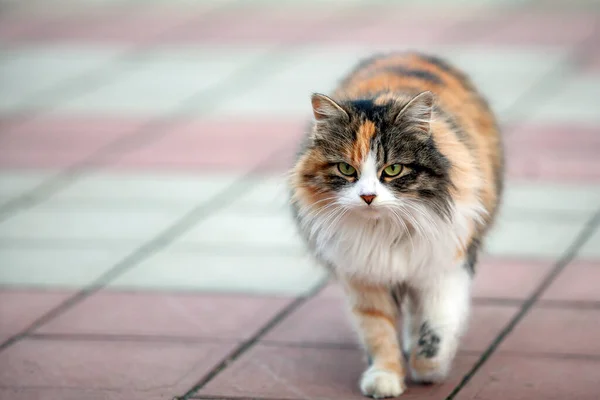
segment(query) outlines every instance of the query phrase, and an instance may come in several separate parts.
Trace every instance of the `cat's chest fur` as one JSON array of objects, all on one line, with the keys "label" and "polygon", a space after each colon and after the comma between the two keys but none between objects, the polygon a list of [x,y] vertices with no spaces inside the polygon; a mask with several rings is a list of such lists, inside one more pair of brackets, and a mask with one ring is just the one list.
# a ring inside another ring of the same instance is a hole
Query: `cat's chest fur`
[{"label": "cat's chest fur", "polygon": [[448,261],[451,257],[456,245],[442,235],[437,240],[414,233],[408,234],[406,229],[390,219],[369,219],[351,216],[338,223],[335,230],[317,231],[312,237],[313,245],[318,255],[334,268],[335,273],[348,277],[379,284],[395,284],[400,282],[425,280],[438,270],[448,267]]}]

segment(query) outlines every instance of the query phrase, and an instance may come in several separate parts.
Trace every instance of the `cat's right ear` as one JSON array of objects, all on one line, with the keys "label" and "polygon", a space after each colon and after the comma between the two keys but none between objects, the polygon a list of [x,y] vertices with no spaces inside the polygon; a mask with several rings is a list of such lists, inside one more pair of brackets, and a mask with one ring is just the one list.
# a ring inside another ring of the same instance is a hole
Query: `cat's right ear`
[{"label": "cat's right ear", "polygon": [[328,96],[321,94],[317,93],[313,93],[311,97],[311,101],[313,110],[314,117],[316,121],[324,121],[331,118],[337,118],[345,120],[349,120],[349,115],[341,106]]}]

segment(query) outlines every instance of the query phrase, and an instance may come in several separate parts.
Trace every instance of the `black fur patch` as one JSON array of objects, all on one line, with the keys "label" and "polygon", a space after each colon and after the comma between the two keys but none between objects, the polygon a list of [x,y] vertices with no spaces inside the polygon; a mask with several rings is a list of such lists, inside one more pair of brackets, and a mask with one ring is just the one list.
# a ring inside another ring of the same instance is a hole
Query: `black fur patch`
[{"label": "black fur patch", "polygon": [[424,357],[428,358],[432,358],[436,356],[439,351],[440,342],[441,340],[439,336],[434,332],[426,321],[421,326],[419,332],[419,338],[418,343],[419,349],[417,354]]}]

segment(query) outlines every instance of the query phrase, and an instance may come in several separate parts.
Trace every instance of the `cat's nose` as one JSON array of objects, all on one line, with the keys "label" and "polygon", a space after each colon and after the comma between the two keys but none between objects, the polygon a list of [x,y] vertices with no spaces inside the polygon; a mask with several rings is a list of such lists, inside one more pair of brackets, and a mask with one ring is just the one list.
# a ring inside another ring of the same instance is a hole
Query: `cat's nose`
[{"label": "cat's nose", "polygon": [[366,194],[364,195],[360,195],[361,198],[369,205],[371,204],[374,199],[375,199],[376,195],[372,194]]}]

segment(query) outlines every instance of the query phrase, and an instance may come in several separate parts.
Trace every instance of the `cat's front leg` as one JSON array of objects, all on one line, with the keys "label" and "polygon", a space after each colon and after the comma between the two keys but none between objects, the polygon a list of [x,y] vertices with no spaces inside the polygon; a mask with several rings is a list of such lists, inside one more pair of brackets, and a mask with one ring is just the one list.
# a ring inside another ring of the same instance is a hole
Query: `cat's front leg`
[{"label": "cat's front leg", "polygon": [[445,271],[441,275],[433,277],[417,291],[417,307],[416,314],[412,316],[415,325],[413,342],[409,362],[411,377],[415,382],[440,382],[447,376],[458,348],[459,341],[466,328],[469,317],[471,276],[467,268],[460,261],[453,269]]},{"label": "cat's front leg", "polygon": [[353,282],[345,285],[347,295],[358,334],[368,354],[370,365],[361,377],[360,387],[363,394],[376,398],[397,397],[405,391],[405,371],[402,363],[396,324],[398,313],[397,307],[390,294],[389,288],[366,285]]}]

